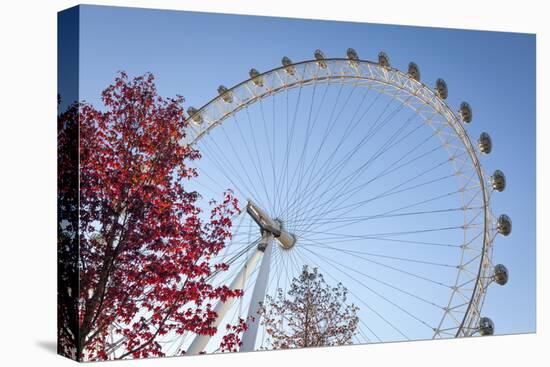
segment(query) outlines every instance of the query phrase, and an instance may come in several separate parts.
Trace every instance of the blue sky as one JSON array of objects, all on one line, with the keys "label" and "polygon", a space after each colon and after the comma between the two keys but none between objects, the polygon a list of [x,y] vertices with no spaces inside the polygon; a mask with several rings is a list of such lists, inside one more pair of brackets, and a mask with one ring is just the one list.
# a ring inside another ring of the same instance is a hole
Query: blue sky
[{"label": "blue sky", "polygon": [[124,70],[131,76],[153,72],[159,92],[163,96],[184,95],[188,105],[199,107],[215,96],[218,85],[232,86],[248,78],[248,70],[253,67],[261,71],[277,67],[285,54],[295,61],[311,59],[314,50],[319,48],[329,57],[344,57],[347,47],[354,47],[362,59],[375,60],[379,51],[385,51],[390,57],[392,65],[405,71],[410,60],[420,65],[423,82],[431,86],[438,77],[444,78],[449,86],[448,104],[456,109],[463,100],[471,103],[475,118],[466,130],[474,139],[483,131],[490,132],[494,145],[493,152],[481,160],[487,174],[502,168],[509,182],[505,192],[495,194],[492,207],[495,214],[506,213],[513,219],[513,232],[509,237],[496,239],[494,262],[506,264],[512,275],[506,287],[491,287],[483,312],[495,321],[498,334],[535,331],[535,35],[521,34],[306,20],[91,6],[82,6],[80,16],[80,98],[99,106],[99,93],[112,81],[117,71]]}]

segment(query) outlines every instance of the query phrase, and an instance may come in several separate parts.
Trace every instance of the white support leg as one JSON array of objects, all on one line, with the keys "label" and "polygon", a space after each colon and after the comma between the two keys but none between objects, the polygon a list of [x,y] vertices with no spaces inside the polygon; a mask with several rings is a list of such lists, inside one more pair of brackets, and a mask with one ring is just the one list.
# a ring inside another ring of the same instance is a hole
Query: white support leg
[{"label": "white support leg", "polygon": [[[248,260],[236,276],[231,284],[229,288],[233,290],[238,289],[244,289],[244,283],[249,278],[250,274],[255,267],[258,261],[264,252],[259,249],[258,248]],[[206,335],[197,335],[188,349],[187,348],[186,354],[193,355],[198,354],[203,351],[212,336]],[[224,302],[219,301],[214,310],[218,315],[212,326],[214,327],[218,327],[227,312],[231,307],[235,301],[235,298],[230,298]]]},{"label": "white support leg", "polygon": [[[246,320],[248,328],[243,335],[240,351],[252,351],[254,350],[260,319],[259,311],[261,304],[264,300],[268,284],[272,249],[275,238],[282,249],[287,250],[291,249],[296,244],[296,237],[285,230],[280,220],[273,219],[268,216],[265,211],[249,200],[247,206],[247,212],[258,225],[262,234],[262,238],[254,255],[249,259],[230,285],[229,289],[244,289],[244,283],[248,278],[262,255],[263,257],[252,295],[248,312],[248,316]],[[190,346],[187,350],[187,354],[197,354],[203,352],[211,337],[207,335],[197,335]],[[225,315],[234,303],[235,299],[233,298],[223,302],[219,302],[214,309],[218,316],[212,325],[214,327],[218,327],[222,321]]]},{"label": "white support leg", "polygon": [[269,277],[272,250],[274,237],[272,233],[265,232],[259,246],[260,248],[263,244],[265,247],[264,253],[253,291],[248,312],[248,316],[246,320],[248,328],[243,334],[240,351],[245,352],[254,351],[255,345],[260,319],[259,311],[262,303],[264,300],[268,283]]}]

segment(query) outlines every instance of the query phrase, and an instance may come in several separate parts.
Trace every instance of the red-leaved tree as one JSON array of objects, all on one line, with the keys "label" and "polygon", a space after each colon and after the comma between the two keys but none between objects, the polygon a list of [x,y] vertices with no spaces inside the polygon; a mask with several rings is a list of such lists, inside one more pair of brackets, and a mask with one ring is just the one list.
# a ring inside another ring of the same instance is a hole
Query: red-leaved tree
[{"label": "red-leaved tree", "polygon": [[[219,202],[212,202],[207,214],[196,205],[200,194],[185,188],[198,174],[188,164],[201,157],[199,152],[182,143],[187,127],[181,97],[166,99],[158,96],[151,73],[130,80],[125,73],[120,73],[115,80],[102,94],[104,109],[100,110],[87,103],[77,103],[59,117],[59,226],[58,256],[68,264],[78,254],[79,283],[71,285],[75,269],[70,266],[59,266],[60,277],[65,277],[66,281],[60,281],[59,297],[65,305],[60,306],[60,347],[67,355],[72,347],[77,358],[87,360],[134,358],[164,355],[159,339],[166,334],[180,335],[186,332],[213,335],[217,330],[210,326],[216,317],[213,307],[217,301],[241,296],[241,290],[233,291],[224,286],[212,286],[206,279],[215,271],[227,270],[226,264],[214,264],[212,259],[224,246],[231,233],[232,217],[239,212],[238,202],[229,190]],[[222,350],[233,350],[240,341],[237,332],[242,332],[242,323],[227,327],[230,334],[223,338]],[[79,158],[77,167],[72,156],[63,152],[74,148],[75,130],[79,133]],[[74,176],[77,169],[79,176],[78,203],[75,199]],[[71,295],[76,299],[76,310],[70,306]],[[74,213],[76,205],[79,212],[77,218]]]}]

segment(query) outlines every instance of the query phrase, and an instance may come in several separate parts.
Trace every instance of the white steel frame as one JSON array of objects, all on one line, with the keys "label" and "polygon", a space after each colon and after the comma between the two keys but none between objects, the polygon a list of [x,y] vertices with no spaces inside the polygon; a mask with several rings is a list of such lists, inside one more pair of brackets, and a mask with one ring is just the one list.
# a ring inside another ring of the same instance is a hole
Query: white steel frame
[{"label": "white steel frame", "polygon": [[[447,137],[452,136],[459,139],[467,155],[467,159],[453,158],[457,177],[462,177],[464,181],[463,202],[474,200],[479,194],[483,210],[480,214],[484,216],[484,225],[480,234],[483,238],[482,247],[477,249],[469,247],[468,243],[462,244],[462,256],[453,290],[447,307],[438,327],[434,329],[433,338],[463,337],[475,334],[478,330],[479,321],[487,287],[492,282],[492,244],[496,233],[493,215],[490,210],[490,192],[486,184],[486,179],[474,147],[458,116],[435,91],[408,74],[391,67],[385,67],[370,61],[333,58],[322,60],[310,60],[276,68],[245,81],[229,89],[200,108],[188,119],[190,128],[186,138],[181,144],[194,145],[214,128],[242,109],[260,100],[285,90],[315,83],[354,83],[389,95],[419,114],[439,135],[443,147],[452,155]],[[249,311],[249,316],[257,311],[258,302],[262,301],[265,294],[265,285],[269,272],[269,257],[271,252],[271,238],[266,253],[258,250],[237,275],[230,288],[239,288],[244,277],[258,261],[260,256],[264,256]],[[253,350],[257,328],[257,324],[244,334],[242,350]],[[209,337],[198,335],[186,353],[195,354],[203,350],[208,341]],[[219,324],[232,301],[218,304],[216,311],[220,311],[215,327]],[[477,178],[468,176],[462,171],[466,165],[474,171]],[[455,296],[465,301],[459,306],[450,307]],[[477,255],[468,260],[464,255],[468,251],[476,251]],[[453,326],[447,326],[449,319]],[[465,230],[467,230],[467,222],[465,218]]]}]

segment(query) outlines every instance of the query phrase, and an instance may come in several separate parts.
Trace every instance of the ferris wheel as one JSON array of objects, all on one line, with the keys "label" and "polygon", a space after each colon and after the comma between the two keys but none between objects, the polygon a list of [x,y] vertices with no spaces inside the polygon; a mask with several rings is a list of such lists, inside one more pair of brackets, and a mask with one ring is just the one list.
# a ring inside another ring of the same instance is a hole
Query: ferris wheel
[{"label": "ferris wheel", "polygon": [[[240,318],[249,319],[242,341],[241,352],[271,348],[257,311],[266,296],[280,289],[284,293],[305,265],[319,270],[330,283],[342,283],[349,291],[349,300],[359,308],[359,321],[353,344],[494,334],[494,323],[481,312],[490,284],[505,285],[508,280],[508,271],[504,265],[492,262],[494,240],[499,235],[509,236],[513,225],[507,215],[494,216],[491,209],[492,194],[505,190],[506,176],[498,169],[488,177],[481,168],[480,157],[492,151],[490,134],[482,133],[474,144],[464,127],[474,119],[470,105],[464,101],[455,112],[446,102],[448,89],[444,79],[437,79],[434,89],[421,82],[420,68],[411,61],[406,72],[393,68],[387,54],[380,52],[376,62],[361,60],[356,51],[350,48],[345,58],[326,58],[320,50],[315,51],[314,59],[296,63],[284,56],[281,66],[264,73],[251,69],[247,80],[231,88],[220,86],[216,97],[199,109],[189,108],[189,131],[185,143],[198,149],[203,157],[196,163],[197,174],[196,191],[215,194],[230,188],[245,208],[234,220],[234,235],[217,259],[230,265],[229,271],[216,273],[209,281],[245,291],[243,297],[219,303],[216,307],[218,329]],[[186,335],[166,343],[167,354],[185,349],[188,354],[216,351],[217,336]]]}]

